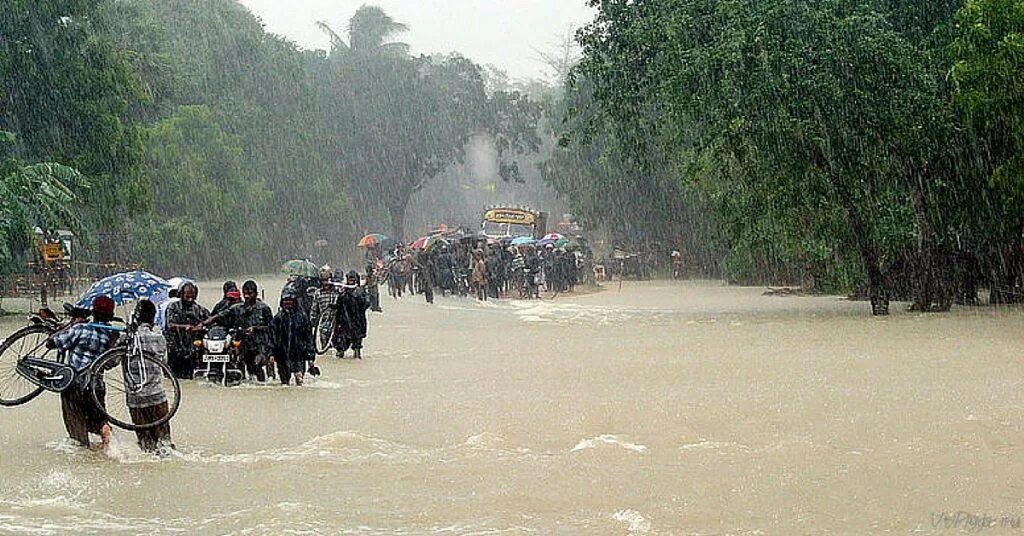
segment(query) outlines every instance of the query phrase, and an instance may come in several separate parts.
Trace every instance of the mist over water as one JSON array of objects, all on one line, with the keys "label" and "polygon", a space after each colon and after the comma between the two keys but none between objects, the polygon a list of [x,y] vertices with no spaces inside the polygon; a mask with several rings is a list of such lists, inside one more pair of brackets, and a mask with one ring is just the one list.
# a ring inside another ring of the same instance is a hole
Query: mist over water
[{"label": "mist over water", "polygon": [[[189,533],[246,534],[315,533],[354,534],[732,534],[928,532],[933,510],[1012,512],[1020,469],[1019,420],[1024,394],[1013,370],[1024,348],[1014,334],[1022,318],[1018,310],[959,310],[940,316],[899,313],[883,320],[865,321],[860,304],[831,297],[762,297],[760,289],[726,287],[710,282],[627,283],[596,294],[531,302],[487,302],[447,297],[431,308],[419,299],[384,300],[385,314],[372,316],[363,362],[318,357],[324,375],[304,387],[250,386],[229,389],[184,382],[182,409],[171,425],[179,451],[164,460],[139,452],[131,434],[118,430],[110,453],[85,452],[64,439],[57,396],[46,394],[26,406],[0,411],[0,533],[168,534]],[[211,306],[219,284],[202,284],[200,301]],[[264,279],[269,303],[283,281]],[[19,323],[5,318],[7,331]]]}]

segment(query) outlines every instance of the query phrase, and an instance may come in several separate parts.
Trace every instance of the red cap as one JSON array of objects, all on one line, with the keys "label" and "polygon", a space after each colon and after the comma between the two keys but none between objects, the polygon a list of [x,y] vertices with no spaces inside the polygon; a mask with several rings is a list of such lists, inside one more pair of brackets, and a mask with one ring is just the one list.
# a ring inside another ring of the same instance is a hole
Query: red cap
[{"label": "red cap", "polygon": [[115,303],[110,297],[104,296],[99,296],[93,299],[92,310],[94,316],[98,319],[110,319],[114,317]]}]

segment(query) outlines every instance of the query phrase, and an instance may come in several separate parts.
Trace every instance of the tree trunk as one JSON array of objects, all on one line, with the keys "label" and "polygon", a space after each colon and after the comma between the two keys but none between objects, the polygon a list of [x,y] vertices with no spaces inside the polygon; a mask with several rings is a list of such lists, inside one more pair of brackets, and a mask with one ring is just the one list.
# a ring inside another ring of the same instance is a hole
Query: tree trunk
[{"label": "tree trunk", "polygon": [[1020,229],[1015,234],[1008,251],[1004,251],[1000,256],[998,266],[993,275],[990,292],[990,304],[995,305],[1020,303],[1022,298],[1018,287],[1021,273],[1022,251],[1023,246]]},{"label": "tree trunk", "polygon": [[948,298],[938,295],[942,286],[937,284],[936,277],[936,263],[934,231],[928,218],[925,178],[925,172],[917,172],[912,185],[912,197],[918,234],[918,256],[914,269],[915,279],[915,309],[922,312],[929,312],[936,310],[935,303],[948,303]]},{"label": "tree trunk", "polygon": [[404,243],[403,234],[404,236],[404,220],[409,200],[409,196],[404,195],[391,199],[387,204],[391,225],[391,229],[392,237],[400,242]]},{"label": "tree trunk", "polygon": [[867,225],[851,198],[843,196],[844,207],[854,235],[868,277],[869,289],[869,296],[873,316],[883,316],[889,314],[889,299],[884,276],[880,264],[880,256],[876,247],[870,242]]},{"label": "tree trunk", "polygon": [[837,176],[825,152],[820,147],[815,156],[815,164],[828,178],[840,199],[850,225],[867,274],[869,286],[869,296],[873,316],[883,316],[889,314],[889,297],[885,278],[880,265],[880,255],[876,247],[870,240],[867,223],[854,202],[852,194],[849,190]]}]

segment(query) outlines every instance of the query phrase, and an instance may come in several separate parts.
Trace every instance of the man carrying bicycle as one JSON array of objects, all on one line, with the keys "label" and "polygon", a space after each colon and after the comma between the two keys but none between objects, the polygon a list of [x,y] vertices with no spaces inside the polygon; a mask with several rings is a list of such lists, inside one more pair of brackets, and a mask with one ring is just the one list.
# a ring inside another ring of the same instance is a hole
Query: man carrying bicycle
[{"label": "man carrying bicycle", "polygon": [[[334,281],[341,282],[345,281],[341,270],[337,270],[332,276],[321,275],[321,287],[315,291],[309,317],[313,330],[319,329],[321,318],[323,315],[337,315],[337,304],[340,293]],[[334,337],[332,333],[331,345],[334,346]],[[332,316],[330,324],[333,328],[334,323]],[[320,334],[314,333],[314,341]]]},{"label": "man carrying bicycle", "polygon": [[81,372],[90,367],[94,361],[116,343],[117,334],[114,330],[104,328],[114,317],[115,304],[110,297],[100,296],[94,299],[92,306],[93,323],[79,323],[56,333],[46,345],[66,353],[68,363],[78,373],[73,383],[61,393],[61,403],[63,420],[69,437],[86,447],[90,446],[89,433],[95,433],[101,437],[101,444],[104,449],[110,444],[111,428],[100,408],[96,407],[91,395],[92,390],[96,390],[97,399],[103,403],[105,396],[105,386],[100,382],[94,382],[90,374]]},{"label": "man carrying bicycle", "polygon": [[[145,425],[163,419],[169,412],[168,398],[162,384],[163,370],[157,363],[142,359],[136,365],[141,377],[136,389],[131,390],[126,393],[128,407],[134,424]],[[166,341],[159,328],[155,327],[156,306],[150,300],[144,299],[137,304],[135,311],[136,327],[140,350],[162,361],[166,359]],[[156,452],[162,449],[174,448],[171,438],[170,423],[165,423],[154,428],[136,431],[139,448],[146,452]]]}]

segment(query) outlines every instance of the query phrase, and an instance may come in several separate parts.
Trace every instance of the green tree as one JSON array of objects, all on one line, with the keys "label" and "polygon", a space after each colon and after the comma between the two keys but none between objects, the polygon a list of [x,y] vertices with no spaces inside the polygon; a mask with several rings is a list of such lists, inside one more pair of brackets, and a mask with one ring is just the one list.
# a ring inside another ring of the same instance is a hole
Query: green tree
[{"label": "green tree", "polygon": [[386,41],[395,33],[405,29],[376,7],[364,6],[350,20],[348,43],[323,23],[321,27],[332,37],[333,47],[321,80],[327,109],[331,110],[327,128],[328,136],[335,144],[331,151],[338,157],[335,166],[345,176],[356,205],[363,208],[361,216],[365,231],[386,225],[395,237],[402,238],[405,228],[404,218],[410,199],[430,180],[451,166],[463,162],[466,145],[474,134],[487,133],[494,137],[503,161],[503,175],[510,180],[518,178],[518,168],[512,160],[514,154],[534,150],[540,145],[536,133],[536,120],[540,111],[521,95],[504,93],[488,98],[480,66],[458,55],[409,57],[404,46]]},{"label": "green tree", "polygon": [[204,106],[183,106],[172,116],[158,123],[149,130],[145,168],[153,186],[155,210],[151,218],[137,221],[133,242],[148,266],[159,271],[191,273],[214,273],[257,268],[253,252],[264,246],[259,219],[268,197],[260,184],[250,180],[245,165],[241,139],[225,131],[211,111]]},{"label": "green tree", "polygon": [[130,216],[146,212],[149,207],[142,201],[148,198],[145,181],[141,181],[138,164],[143,149],[138,128],[127,121],[130,108],[145,97],[128,54],[96,28],[95,15],[103,0],[57,0],[42,2],[27,0],[9,0],[0,12],[0,80],[0,128],[20,133],[15,155],[26,161],[50,161],[72,166],[89,178],[92,188],[81,193],[88,209],[83,217],[100,232],[102,257],[115,257],[118,238]]},{"label": "green tree", "polygon": [[992,190],[993,214],[997,223],[989,228],[997,237],[997,266],[992,298],[996,303],[1019,301],[1017,290],[1020,281],[1024,230],[1024,91],[1024,3],[1019,0],[968,0],[956,16],[958,32],[951,48],[955,61],[951,74],[955,87],[955,102],[977,135],[980,154],[984,155],[988,186]]}]

